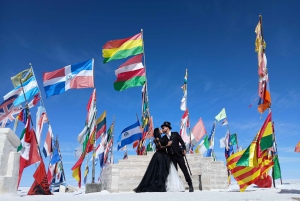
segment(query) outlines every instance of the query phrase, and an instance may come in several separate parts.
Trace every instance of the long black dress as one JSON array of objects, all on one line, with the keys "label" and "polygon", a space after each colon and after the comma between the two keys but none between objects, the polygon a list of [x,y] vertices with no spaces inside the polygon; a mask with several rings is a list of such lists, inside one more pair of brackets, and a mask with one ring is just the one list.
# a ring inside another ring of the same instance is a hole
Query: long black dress
[{"label": "long black dress", "polygon": [[154,142],[156,146],[156,151],[152,158],[142,179],[142,180],[138,186],[138,187],[133,190],[137,193],[144,192],[166,192],[166,180],[168,176],[171,160],[165,150],[165,146],[162,146],[163,142],[161,142],[159,138],[155,138]]}]

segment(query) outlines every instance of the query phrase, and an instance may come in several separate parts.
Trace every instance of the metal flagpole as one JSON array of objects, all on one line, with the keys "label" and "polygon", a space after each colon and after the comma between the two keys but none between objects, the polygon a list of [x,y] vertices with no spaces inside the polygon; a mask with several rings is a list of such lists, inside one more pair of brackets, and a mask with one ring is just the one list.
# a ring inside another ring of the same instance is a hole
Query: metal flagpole
[{"label": "metal flagpole", "polygon": [[[262,44],[260,45],[264,46],[265,41],[264,40],[263,31],[262,20],[262,16],[263,15],[259,14],[259,19],[261,32],[262,42],[261,40]],[[275,135],[275,131],[274,133],[273,131],[274,139],[274,151],[276,151],[277,152],[277,156],[278,158],[277,159],[279,164],[279,160],[277,149],[277,144]],[[273,165],[272,170],[273,186],[276,187],[275,184],[274,174],[275,174],[274,170],[274,166]],[[269,106],[269,114],[271,111],[271,106]],[[265,48],[262,48],[263,53],[265,53]],[[273,157],[274,157],[274,152],[271,152]],[[281,179],[281,185],[282,183],[282,177]],[[267,74],[268,76],[268,71]],[[274,131],[274,129],[272,130]]]},{"label": "metal flagpole", "polygon": [[[93,152],[92,159],[93,157],[92,162],[92,183],[95,183],[95,161],[96,145],[95,147],[96,143],[96,135],[95,130],[94,128],[90,128],[92,129],[93,137]],[[94,102],[95,112],[93,117],[93,121],[96,122],[97,111],[96,102],[96,98],[95,96],[94,98]],[[96,97],[96,87],[95,89],[95,95]]]},{"label": "metal flagpole", "polygon": [[[145,87],[146,92],[145,93],[145,97],[147,100],[147,112],[149,120],[149,124],[150,122],[151,115],[150,112],[149,102],[148,87],[148,82],[146,70],[146,60],[145,53],[144,42],[143,29],[141,29],[141,33],[143,45],[143,53],[144,65],[146,78]],[[149,127],[146,135],[146,140],[149,134]],[[147,149],[145,149],[146,155],[147,153]],[[153,125],[153,120],[152,123]]]}]

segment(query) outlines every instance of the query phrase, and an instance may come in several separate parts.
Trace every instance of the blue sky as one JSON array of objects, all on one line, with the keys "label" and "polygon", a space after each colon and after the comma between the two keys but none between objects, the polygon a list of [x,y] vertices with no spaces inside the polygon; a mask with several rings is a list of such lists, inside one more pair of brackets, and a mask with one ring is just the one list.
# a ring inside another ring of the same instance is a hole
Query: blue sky
[{"label": "blue sky", "polygon": [[[109,40],[125,38],[139,33],[141,28],[144,29],[144,38],[149,95],[149,104],[155,127],[160,126],[163,121],[170,121],[174,131],[179,131],[181,117],[183,113],[180,109],[181,89],[186,67],[189,71],[188,84],[188,103],[192,128],[201,116],[209,133],[215,117],[225,106],[231,133],[238,133],[239,144],[244,148],[248,146],[261,126],[267,114],[260,115],[257,111],[256,102],[253,107],[247,108],[257,96],[258,81],[257,68],[257,55],[254,51],[255,29],[260,12],[263,16],[263,25],[264,35],[267,45],[266,53],[268,64],[272,102],[272,109],[283,179],[300,178],[299,166],[300,158],[298,154],[293,152],[296,143],[300,140],[299,133],[300,72],[299,67],[300,60],[299,19],[300,2],[294,0],[278,1],[156,1],[30,1],[1,1],[0,26],[0,41],[1,77],[0,94],[4,95],[13,88],[10,77],[27,68],[28,63],[32,63],[45,104],[53,131],[59,138],[67,181],[70,185],[76,185],[76,181],[71,176],[71,167],[75,164],[74,149],[79,146],[76,138],[84,125],[86,114],[86,105],[93,89],[70,90],[63,94],[46,99],[42,83],[42,72],[49,72],[74,63],[95,58],[95,85],[97,89],[97,106],[99,115],[106,109],[108,127],[116,115],[115,142],[123,129],[136,121],[136,114],[141,115],[141,87],[132,88],[122,92],[115,91],[112,84],[115,80],[114,70],[126,60],[113,61],[102,65],[102,45]],[[219,123],[216,128],[215,143],[215,150],[218,160],[224,160],[224,150],[219,147],[219,139],[226,134],[226,128]],[[20,186],[32,185],[35,166],[26,169]],[[123,156],[123,152],[117,152],[115,143],[114,148],[115,163]],[[22,128],[20,123],[16,134],[20,135]],[[46,134],[45,126],[42,138],[42,145]],[[31,111],[35,119],[36,108]],[[95,174],[99,174],[99,166]],[[47,165],[49,159],[44,159]],[[129,154],[135,153],[132,149]]]}]

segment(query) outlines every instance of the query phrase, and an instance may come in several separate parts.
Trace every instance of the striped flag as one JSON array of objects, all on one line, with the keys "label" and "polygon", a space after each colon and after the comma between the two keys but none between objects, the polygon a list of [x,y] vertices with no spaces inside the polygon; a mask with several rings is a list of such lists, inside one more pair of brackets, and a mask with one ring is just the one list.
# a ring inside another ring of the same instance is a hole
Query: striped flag
[{"label": "striped flag", "polygon": [[49,156],[52,152],[52,143],[53,135],[51,125],[49,125],[48,130],[46,137],[45,143],[44,144],[43,151],[45,158]]},{"label": "striped flag", "polygon": [[246,188],[250,185],[261,179],[264,175],[268,173],[269,169],[273,166],[274,163],[270,157],[268,156],[267,151],[264,151],[264,152],[261,158],[259,158],[257,166],[253,167],[243,166],[236,166],[237,161],[239,161],[241,157],[245,152],[245,150],[241,151],[231,155],[227,160],[227,165],[238,184],[241,192],[245,191]]},{"label": "striped flag", "polygon": [[104,133],[106,132],[106,111],[104,111],[101,116],[97,119],[96,124],[96,140]]},{"label": "striped flag", "polygon": [[222,126],[227,125],[228,125],[228,123],[227,118],[225,118],[222,123]]},{"label": "striped flag", "polygon": [[127,57],[143,53],[143,47],[142,32],[131,37],[123,39],[113,40],[109,41],[103,45],[102,50],[102,55],[104,59],[103,64],[107,63],[107,62],[119,59],[127,58]]},{"label": "striped flag", "polygon": [[115,69],[115,74],[117,78],[117,79],[114,83],[114,89],[117,91],[122,91],[132,87],[141,86],[145,85],[146,79],[145,69],[142,63],[142,54],[140,54],[129,59],[116,70]]},{"label": "striped flag", "polygon": [[41,106],[40,107],[39,105],[38,110],[36,114],[36,134],[38,142],[38,144],[40,144],[40,140],[43,127],[44,123],[48,122],[48,118],[47,117],[45,108]]}]

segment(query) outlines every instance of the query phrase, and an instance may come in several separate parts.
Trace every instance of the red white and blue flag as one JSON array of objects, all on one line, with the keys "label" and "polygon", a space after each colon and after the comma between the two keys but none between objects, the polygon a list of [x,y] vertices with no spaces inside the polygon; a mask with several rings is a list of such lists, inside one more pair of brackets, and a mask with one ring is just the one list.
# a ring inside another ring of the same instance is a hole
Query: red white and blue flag
[{"label": "red white and blue flag", "polygon": [[66,66],[66,67],[56,70],[57,71],[47,72],[43,73],[43,83],[45,92],[47,97],[55,95],[60,94],[70,89],[91,88],[95,87],[94,86],[93,69],[94,64],[94,60],[90,58],[90,60]]},{"label": "red white and blue flag", "polygon": [[45,158],[47,157],[53,152],[52,147],[52,141],[53,135],[51,125],[49,125],[48,130],[46,137],[45,143],[44,144],[43,151]]},{"label": "red white and blue flag", "polygon": [[14,107],[13,103],[18,96],[19,95],[15,95],[13,96],[12,96],[3,102],[1,103],[0,108],[0,127],[5,128],[5,126],[9,124],[16,119],[15,118],[13,115],[15,115],[19,113],[22,110],[21,107]]}]

